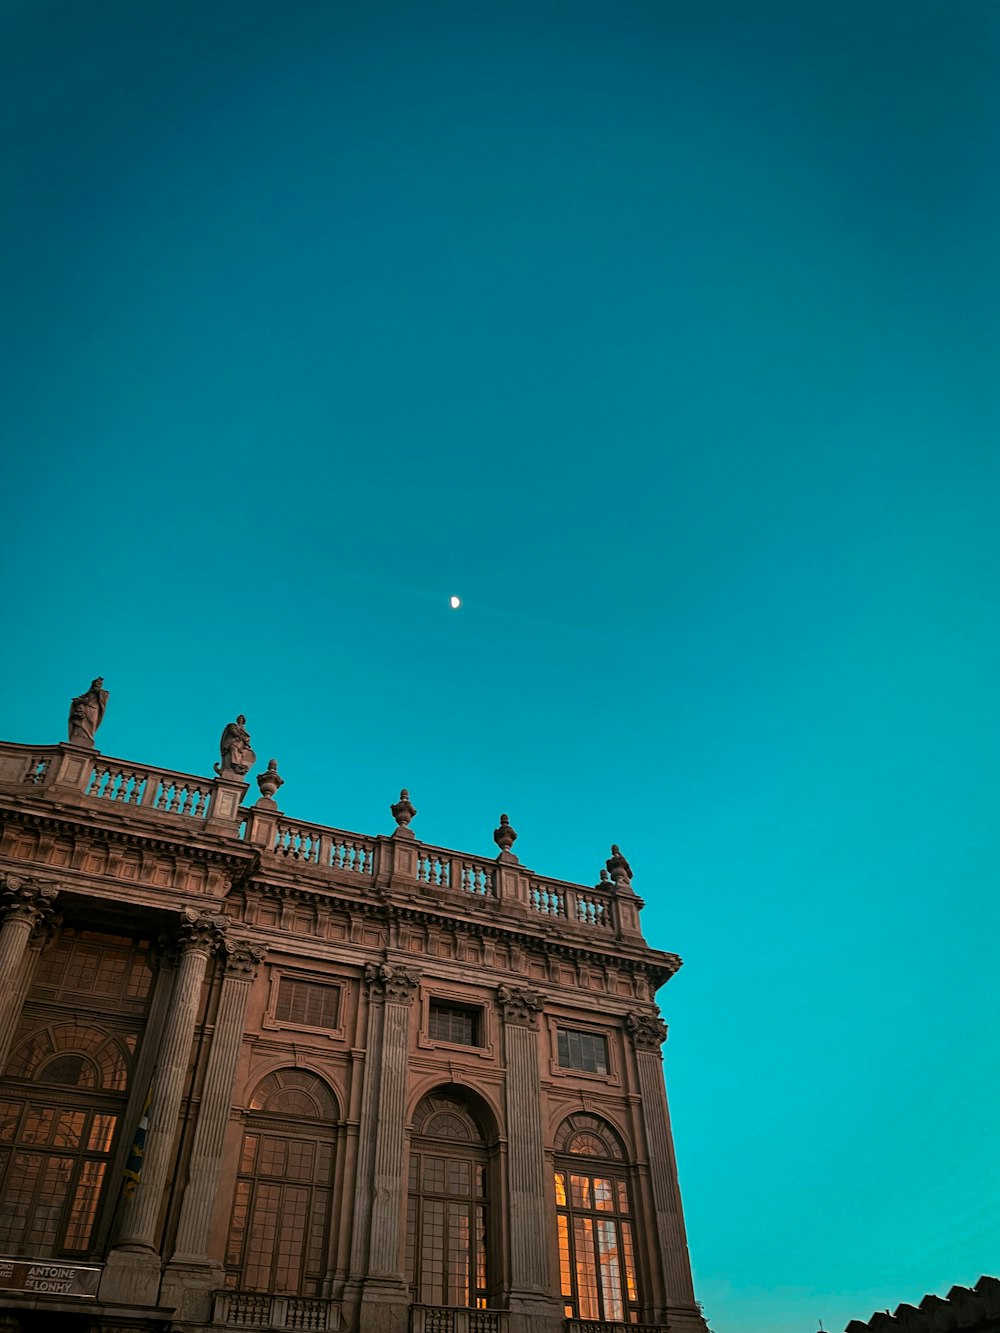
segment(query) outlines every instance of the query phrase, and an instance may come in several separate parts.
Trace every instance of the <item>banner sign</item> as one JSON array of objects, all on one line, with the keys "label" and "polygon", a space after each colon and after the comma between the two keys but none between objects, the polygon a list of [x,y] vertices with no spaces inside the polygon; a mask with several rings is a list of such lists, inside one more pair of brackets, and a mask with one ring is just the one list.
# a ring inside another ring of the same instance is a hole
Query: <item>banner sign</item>
[{"label": "banner sign", "polygon": [[94,1298],[97,1294],[101,1268],[67,1264],[48,1260],[37,1261],[0,1258],[0,1290],[5,1291],[87,1298]]}]

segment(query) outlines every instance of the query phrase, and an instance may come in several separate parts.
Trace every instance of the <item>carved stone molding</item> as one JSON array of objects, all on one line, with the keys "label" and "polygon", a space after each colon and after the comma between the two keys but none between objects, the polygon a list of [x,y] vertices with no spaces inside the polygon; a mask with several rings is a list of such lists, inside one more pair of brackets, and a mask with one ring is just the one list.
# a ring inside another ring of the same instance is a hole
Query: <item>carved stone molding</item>
[{"label": "carved stone molding", "polygon": [[636,1050],[658,1050],[667,1037],[667,1025],[660,1017],[633,1012],[628,1013],[626,1017],[626,1025],[633,1044]]},{"label": "carved stone molding", "polygon": [[230,919],[224,914],[201,911],[191,908],[186,908],[182,911],[178,938],[181,951],[198,950],[204,951],[211,955],[217,952],[223,944]]},{"label": "carved stone molding", "polygon": [[0,876],[0,913],[6,918],[25,920],[37,931],[51,921],[58,890],[51,885],[9,873],[5,873]]},{"label": "carved stone molding", "polygon": [[537,990],[531,988],[502,985],[497,990],[497,1003],[505,1022],[513,1025],[538,1028],[538,1013],[543,1009],[543,1001]]},{"label": "carved stone molding", "polygon": [[251,981],[255,978],[258,968],[268,952],[267,946],[253,945],[241,940],[236,941],[224,940],[220,948],[225,961],[226,975]]},{"label": "carved stone molding", "polygon": [[387,1000],[399,1004],[411,1005],[415,997],[421,974],[417,970],[387,963],[378,964],[367,963],[364,970],[365,980],[372,994],[381,995]]}]

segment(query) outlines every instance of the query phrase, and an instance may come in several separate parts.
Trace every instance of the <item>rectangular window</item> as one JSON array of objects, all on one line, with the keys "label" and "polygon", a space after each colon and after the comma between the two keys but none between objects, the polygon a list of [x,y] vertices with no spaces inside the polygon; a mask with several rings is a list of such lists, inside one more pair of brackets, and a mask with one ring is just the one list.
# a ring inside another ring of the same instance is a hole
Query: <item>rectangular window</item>
[{"label": "rectangular window", "polygon": [[434,1040],[470,1046],[481,1046],[480,1026],[481,1011],[477,1009],[434,1002],[430,1003],[429,1020],[429,1037]]},{"label": "rectangular window", "polygon": [[275,1016],[276,1021],[319,1028],[334,1029],[338,1023],[340,992],[339,987],[282,977],[279,982]]},{"label": "rectangular window", "polygon": [[608,1074],[607,1043],[603,1035],[569,1029],[562,1028],[558,1030],[558,1053],[560,1067],[601,1074]]}]

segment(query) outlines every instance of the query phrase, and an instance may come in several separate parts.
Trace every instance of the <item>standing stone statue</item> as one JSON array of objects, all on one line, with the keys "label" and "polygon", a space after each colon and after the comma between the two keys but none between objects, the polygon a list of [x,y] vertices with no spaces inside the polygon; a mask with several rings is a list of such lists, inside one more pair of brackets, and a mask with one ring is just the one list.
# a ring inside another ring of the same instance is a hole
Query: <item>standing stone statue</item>
[{"label": "standing stone statue", "polygon": [[220,777],[241,780],[256,762],[256,756],[250,745],[250,737],[245,725],[247,719],[241,713],[235,721],[225,727],[220,740],[221,763],[214,764],[215,771]]},{"label": "standing stone statue", "polygon": [[106,709],[109,692],[103,688],[103,677],[93,679],[89,691],[71,700],[68,721],[68,737],[69,743],[94,749],[96,732],[102,721]]}]

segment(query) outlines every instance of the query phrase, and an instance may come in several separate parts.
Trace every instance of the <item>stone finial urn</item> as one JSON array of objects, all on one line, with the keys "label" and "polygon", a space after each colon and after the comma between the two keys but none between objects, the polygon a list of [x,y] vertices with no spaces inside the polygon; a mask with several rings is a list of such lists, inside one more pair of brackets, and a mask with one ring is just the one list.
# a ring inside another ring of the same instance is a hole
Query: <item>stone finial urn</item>
[{"label": "stone finial urn", "polygon": [[622,855],[619,845],[615,844],[611,848],[611,857],[605,862],[608,873],[616,889],[627,889],[631,887],[632,871],[627,859]]},{"label": "stone finial urn", "polygon": [[391,813],[397,824],[397,832],[412,836],[412,832],[409,828],[410,821],[416,816],[417,811],[410,801],[408,790],[404,788],[400,793],[400,798],[398,802],[392,804],[390,808]]},{"label": "stone finial urn", "polygon": [[493,832],[493,839],[502,854],[510,854],[512,847],[518,836],[516,832],[510,824],[507,814],[501,813],[499,825]]},{"label": "stone finial urn", "polygon": [[266,771],[258,775],[256,780],[263,799],[273,801],[278,789],[284,784],[284,780],[277,771],[277,761],[272,758],[268,763]]}]

